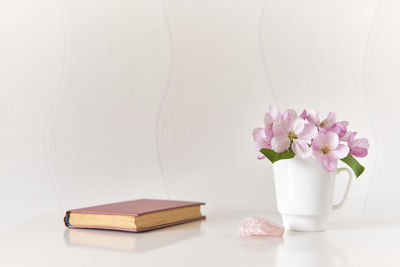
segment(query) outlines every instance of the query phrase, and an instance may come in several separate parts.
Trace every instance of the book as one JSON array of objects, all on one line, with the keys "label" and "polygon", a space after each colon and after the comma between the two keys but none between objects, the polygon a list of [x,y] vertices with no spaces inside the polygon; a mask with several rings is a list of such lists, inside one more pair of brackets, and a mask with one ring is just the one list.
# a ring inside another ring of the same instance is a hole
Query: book
[{"label": "book", "polygon": [[200,220],[206,218],[201,213],[200,206],[206,204],[201,202],[196,202],[169,200],[147,199],[139,199],[130,201],[120,202],[83,208],[68,210],[64,218],[65,225],[69,228],[85,228],[104,229],[137,232],[141,232],[193,221]]}]

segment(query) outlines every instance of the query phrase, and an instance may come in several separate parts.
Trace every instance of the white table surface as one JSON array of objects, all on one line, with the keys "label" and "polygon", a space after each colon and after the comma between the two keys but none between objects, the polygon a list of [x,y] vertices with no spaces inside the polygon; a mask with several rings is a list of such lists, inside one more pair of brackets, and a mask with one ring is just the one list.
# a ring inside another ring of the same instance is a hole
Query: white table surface
[{"label": "white table surface", "polygon": [[[0,266],[117,266],[292,266],[320,267],[325,266],[400,266],[400,220],[366,220],[331,221],[327,231],[310,233],[286,232],[283,238],[240,238],[237,234],[238,223],[249,214],[222,212],[218,214],[208,214],[207,220],[144,233],[129,233],[113,231],[70,229],[64,227],[61,214],[47,215],[25,222],[0,236]],[[279,221],[279,216],[275,214],[256,214],[260,216]]]}]

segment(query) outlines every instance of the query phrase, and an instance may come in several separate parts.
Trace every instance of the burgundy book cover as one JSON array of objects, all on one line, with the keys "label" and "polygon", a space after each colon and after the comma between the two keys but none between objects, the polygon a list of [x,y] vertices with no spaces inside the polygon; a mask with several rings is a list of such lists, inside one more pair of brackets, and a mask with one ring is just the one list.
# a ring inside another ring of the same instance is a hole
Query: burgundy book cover
[{"label": "burgundy book cover", "polygon": [[71,212],[78,213],[108,214],[111,215],[127,215],[136,217],[144,214],[156,212],[166,210],[200,205],[204,205],[206,203],[200,202],[179,201],[173,200],[142,199],[129,201],[121,202],[107,204],[77,209],[68,210],[64,218],[64,222],[67,227],[72,228],[92,228],[116,230],[138,232],[151,230],[165,227],[188,222],[204,219],[206,216],[201,216],[196,218],[151,227],[138,229],[131,229],[107,227],[73,226],[69,224],[69,215]]}]

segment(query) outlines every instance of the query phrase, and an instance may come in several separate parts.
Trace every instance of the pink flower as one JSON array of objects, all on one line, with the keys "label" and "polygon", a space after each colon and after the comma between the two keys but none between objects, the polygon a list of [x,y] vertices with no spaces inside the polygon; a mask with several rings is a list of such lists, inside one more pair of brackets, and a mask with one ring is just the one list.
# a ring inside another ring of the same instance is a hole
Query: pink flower
[{"label": "pink flower", "polygon": [[330,172],[336,170],[337,166],[337,160],[343,158],[347,156],[349,152],[349,147],[343,144],[339,144],[339,137],[337,133],[329,131],[331,132],[320,133],[313,139],[312,144],[312,153],[315,158],[320,161],[324,169]]},{"label": "pink flower", "polygon": [[[266,130],[267,135],[271,135],[272,133],[273,124],[277,118],[281,117],[281,113],[280,112],[279,107],[275,106],[271,106],[270,108],[269,106],[269,112],[266,113],[264,117],[265,130]],[[270,131],[271,133],[269,133]]]},{"label": "pink flower", "polygon": [[[265,148],[271,149],[271,140],[272,136],[268,136],[266,133],[266,130],[263,128],[257,128],[253,130],[253,138],[255,142],[255,149],[258,151],[260,151],[260,149]],[[262,154],[260,154],[256,157],[260,160],[265,158],[266,157]]]},{"label": "pink flower", "polygon": [[312,123],[316,125],[319,129],[320,130],[325,128],[326,129],[330,128],[335,123],[336,119],[336,114],[333,112],[329,112],[327,118],[322,121],[320,121],[318,111],[312,109],[308,112],[307,116],[307,120]]},{"label": "pink flower", "polygon": [[[271,140],[273,136],[273,133],[272,128],[274,124],[275,120],[281,117],[281,114],[278,106],[272,106],[270,107],[269,108],[269,112],[265,113],[264,120],[265,128],[257,128],[253,130],[253,138],[255,142],[255,149],[258,151],[263,148],[271,149]],[[266,157],[262,154],[259,154],[257,158],[259,159],[263,159]]]},{"label": "pink flower", "polygon": [[316,111],[311,109],[307,114],[306,110],[304,110],[302,114],[302,117],[306,116],[307,120],[312,123],[316,125],[318,127],[319,131],[324,133],[330,131],[337,133],[339,137],[342,141],[346,140],[348,135],[346,135],[347,131],[347,127],[349,123],[346,121],[336,122],[336,114],[333,112],[329,112],[327,118],[325,119],[321,122],[319,118],[319,113]]},{"label": "pink flower", "polygon": [[272,149],[276,152],[280,153],[288,150],[291,144],[293,152],[300,157],[304,158],[311,155],[311,149],[307,142],[309,141],[317,135],[318,131],[316,127],[313,124],[307,123],[301,118],[299,118],[295,112],[291,110],[288,110],[283,113],[282,118],[277,119],[273,127],[273,131],[274,135],[271,141]]},{"label": "pink flower", "polygon": [[367,156],[369,147],[369,143],[367,139],[366,138],[354,139],[355,135],[357,134],[356,132],[352,132],[349,136],[347,141],[350,149],[350,154],[357,157],[363,157]]},{"label": "pink flower", "polygon": [[332,131],[338,134],[340,140],[345,141],[347,140],[348,135],[346,135],[347,133],[347,127],[349,123],[346,121],[340,121],[342,122],[337,122],[332,125],[331,127],[327,128],[322,128],[322,132],[327,131]]}]

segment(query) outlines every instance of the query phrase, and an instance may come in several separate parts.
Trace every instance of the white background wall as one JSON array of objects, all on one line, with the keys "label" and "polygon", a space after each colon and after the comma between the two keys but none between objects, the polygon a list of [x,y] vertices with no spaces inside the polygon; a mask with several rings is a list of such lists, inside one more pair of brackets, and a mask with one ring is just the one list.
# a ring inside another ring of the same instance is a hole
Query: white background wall
[{"label": "white background wall", "polygon": [[392,0],[308,0],[304,1],[288,0],[205,0],[199,1],[183,0],[69,0],[0,0],[0,190],[1,230],[42,213],[63,213],[66,209],[105,202],[150,197],[207,201],[207,212],[237,209],[249,211],[276,211],[271,166],[267,161],[257,161],[251,134],[253,128],[261,126],[264,113],[271,104],[298,109],[314,108],[325,114],[330,111],[336,111],[340,120],[349,120],[351,128],[371,141],[370,155],[361,162],[367,167],[364,175],[354,182],[348,202],[335,216],[400,216],[400,185],[398,161],[400,122],[399,105],[400,71],[400,2]]}]

